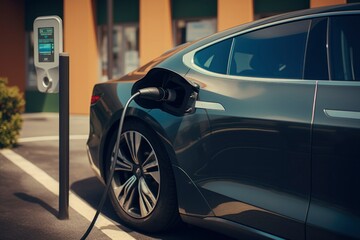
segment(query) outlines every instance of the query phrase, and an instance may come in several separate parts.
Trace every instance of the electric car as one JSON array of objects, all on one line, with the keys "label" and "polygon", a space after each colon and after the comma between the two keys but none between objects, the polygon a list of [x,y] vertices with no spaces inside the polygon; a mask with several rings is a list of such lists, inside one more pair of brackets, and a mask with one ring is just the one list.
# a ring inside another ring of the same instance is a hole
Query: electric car
[{"label": "electric car", "polygon": [[[113,206],[122,221],[132,228],[147,232],[165,231],[181,221],[218,231],[237,238],[247,236],[251,238],[290,239],[360,239],[360,21],[360,4],[347,4],[288,13],[248,23],[178,47],[121,78],[94,85],[90,116],[90,131],[87,146],[91,166],[105,184],[108,180],[112,163],[116,161],[109,194]],[[119,120],[127,104],[122,132],[118,140]],[[132,102],[127,101],[139,92]]]}]

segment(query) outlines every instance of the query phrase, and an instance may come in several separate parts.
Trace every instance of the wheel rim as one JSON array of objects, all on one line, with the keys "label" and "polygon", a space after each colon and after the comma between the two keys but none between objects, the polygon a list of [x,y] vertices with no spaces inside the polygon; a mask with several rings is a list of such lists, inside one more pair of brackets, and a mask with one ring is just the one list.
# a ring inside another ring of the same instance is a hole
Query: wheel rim
[{"label": "wheel rim", "polygon": [[[119,151],[117,151],[116,163],[114,175],[112,182],[112,188],[119,205],[129,216],[136,218],[143,218],[149,216],[155,208],[159,197],[160,187],[160,171],[158,163],[158,159],[153,147],[146,137],[136,131],[126,131],[121,136],[119,147],[123,156],[121,159],[120,156]],[[114,161],[115,150],[114,148],[111,161]]]}]

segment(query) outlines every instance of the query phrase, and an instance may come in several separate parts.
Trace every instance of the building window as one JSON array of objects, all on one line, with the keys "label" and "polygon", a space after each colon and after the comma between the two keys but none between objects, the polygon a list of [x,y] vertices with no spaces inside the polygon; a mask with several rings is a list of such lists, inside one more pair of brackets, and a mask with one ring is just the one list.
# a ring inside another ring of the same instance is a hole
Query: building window
[{"label": "building window", "polygon": [[26,67],[27,71],[27,84],[26,89],[29,90],[33,90],[37,89],[37,83],[36,72],[34,62],[34,42],[33,31],[27,31],[26,34],[26,49],[27,59],[28,59]]},{"label": "building window", "polygon": [[[139,0],[113,0],[113,60],[114,65],[112,74],[114,78],[119,77],[130,72],[139,66]],[[107,0],[96,0],[98,34],[98,47],[100,55],[101,69],[101,76],[102,80],[107,80],[107,35]]]},{"label": "building window", "polygon": [[175,20],[174,23],[175,41],[175,45],[179,45],[184,43],[193,41],[210,35],[215,33],[217,29],[217,20],[215,19],[204,19],[192,20],[182,19],[180,20]]},{"label": "building window", "polygon": [[195,1],[191,0],[172,0],[172,14],[173,22],[174,44],[178,45],[196,40],[212,34],[217,31],[217,0],[199,0]]},{"label": "building window", "polygon": [[[138,42],[139,36],[138,37],[139,29],[138,24],[118,24],[114,25],[113,32],[113,60],[114,58],[113,75],[115,77],[119,77],[130,72],[135,69],[139,66],[139,46]],[[101,75],[103,80],[107,79],[107,26],[99,26],[98,28],[99,46],[101,62]]]}]

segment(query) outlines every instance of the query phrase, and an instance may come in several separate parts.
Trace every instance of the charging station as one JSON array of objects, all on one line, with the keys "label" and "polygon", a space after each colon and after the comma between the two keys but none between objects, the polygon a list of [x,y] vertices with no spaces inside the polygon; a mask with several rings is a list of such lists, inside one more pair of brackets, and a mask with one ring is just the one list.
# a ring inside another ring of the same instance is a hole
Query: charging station
[{"label": "charging station", "polygon": [[46,93],[59,93],[59,215],[59,219],[68,219],[69,217],[68,209],[69,203],[69,56],[67,53],[63,53],[63,30],[61,17],[56,16],[45,16],[36,18],[33,25],[34,33],[34,63],[36,70],[38,91]]},{"label": "charging station", "polygon": [[34,24],[34,62],[36,70],[37,78],[37,87],[40,92],[53,93],[57,93],[59,90],[59,56],[63,51],[63,36],[62,21],[60,17],[56,16],[48,16],[44,17],[39,17],[35,19]]}]

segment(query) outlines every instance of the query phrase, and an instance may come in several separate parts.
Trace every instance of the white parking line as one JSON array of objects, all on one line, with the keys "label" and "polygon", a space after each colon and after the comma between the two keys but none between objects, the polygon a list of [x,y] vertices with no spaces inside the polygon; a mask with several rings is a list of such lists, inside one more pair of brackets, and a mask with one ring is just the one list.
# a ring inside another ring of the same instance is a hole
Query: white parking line
[{"label": "white parking line", "polygon": [[[54,141],[59,140],[59,136],[40,136],[36,137],[26,137],[18,139],[18,142],[21,143],[29,142],[46,141]],[[69,138],[71,140],[86,140],[88,137],[88,135],[70,135]]]},{"label": "white parking line", "polygon": [[[51,192],[57,196],[59,196],[59,183],[44,171],[20,155],[9,149],[2,149],[0,153],[6,158],[32,177],[41,184],[47,189]],[[101,214],[100,214],[95,224],[96,227],[106,235],[112,239],[135,239],[130,235],[119,228],[111,221],[107,218]],[[96,212],[96,210],[90,206],[83,200],[71,191],[69,193],[69,206],[73,208],[77,212],[91,222]],[[83,229],[84,233],[87,229]]]}]

